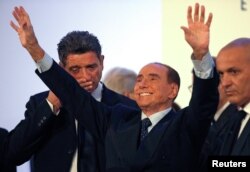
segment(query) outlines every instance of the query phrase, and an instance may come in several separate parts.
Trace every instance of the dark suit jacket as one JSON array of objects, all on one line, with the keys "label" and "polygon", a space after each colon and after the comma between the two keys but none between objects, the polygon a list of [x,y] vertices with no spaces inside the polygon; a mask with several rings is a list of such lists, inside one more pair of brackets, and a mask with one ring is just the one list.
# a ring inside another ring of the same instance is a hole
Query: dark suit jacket
[{"label": "dark suit jacket", "polygon": [[[50,108],[40,109],[40,105],[34,114],[26,118],[19,123],[12,131],[8,132],[2,129],[0,131],[0,172],[6,172],[15,171],[15,166],[20,165],[30,159],[33,152],[31,151],[35,149],[35,143],[50,132],[52,125],[56,118],[54,114],[52,114]],[[48,102],[41,102],[42,105]]]},{"label": "dark suit jacket", "polygon": [[[95,162],[98,164],[91,164],[90,160],[87,159],[91,157],[85,157],[81,156],[81,153],[78,153],[78,156],[81,157],[78,161],[79,165],[84,166],[84,169],[88,169],[87,172],[95,171],[93,172],[101,171],[104,167],[105,162],[103,161],[105,158],[104,153],[99,151],[100,147],[103,147],[103,143],[95,140],[91,134],[82,130],[81,137],[85,137],[83,141],[91,141],[91,143],[82,143],[82,146],[78,145],[78,140],[76,133],[75,119],[73,115],[68,112],[65,108],[61,108],[60,112],[57,117],[57,119],[53,125],[53,127],[46,137],[44,137],[35,143],[36,147],[35,153],[31,161],[31,168],[33,172],[69,172],[72,162],[75,150],[78,146],[79,151],[81,146],[87,147],[88,151],[91,151],[92,158],[95,158]],[[137,107],[136,102],[126,97],[116,93],[111,90],[107,88],[103,85],[102,99],[101,101],[107,105],[112,106],[119,103],[125,104],[129,106]],[[26,116],[30,116],[36,110],[40,103],[46,99],[48,95],[48,91],[41,93],[32,96],[26,106]],[[48,104],[44,104],[44,108],[48,108]],[[100,154],[96,153],[100,152]]]},{"label": "dark suit jacket", "polygon": [[226,132],[225,130],[225,136],[222,137],[222,146],[221,146],[219,151],[219,155],[229,155],[246,156],[250,156],[250,121],[249,119],[246,125],[236,143],[235,146],[232,146],[231,137],[232,139],[231,135],[233,135],[235,126],[236,125],[235,121],[236,123],[237,114],[230,119]]},{"label": "dark suit jacket", "polygon": [[52,91],[60,98],[67,109],[75,114],[78,120],[80,125],[84,125],[86,129],[90,131],[101,143],[105,141],[106,163],[106,170],[116,172],[120,171],[151,172],[171,171],[175,172],[186,171],[194,171],[198,159],[199,153],[209,128],[212,117],[216,110],[218,99],[218,94],[217,89],[218,81],[217,77],[212,79],[203,80],[195,77],[194,82],[194,91],[190,103],[188,107],[176,113],[172,111],[165,116],[152,130],[138,147],[138,141],[140,129],[140,121],[141,111],[121,105],[117,105],[111,108],[94,100],[87,92],[81,89],[77,82],[54,62],[50,70],[42,73],[36,72]]},{"label": "dark suit jacket", "polygon": [[13,165],[9,165],[5,164],[4,166],[4,161],[5,161],[4,159],[5,149],[8,136],[8,131],[2,128],[0,128],[0,171],[3,172],[16,172],[16,167],[15,165],[11,166]]},{"label": "dark suit jacket", "polygon": [[212,123],[211,128],[210,126],[209,132],[203,146],[201,153],[199,165],[200,171],[202,171],[204,172],[208,170],[208,156],[218,155],[222,145],[223,141],[223,140],[225,137],[227,129],[232,118],[236,115],[238,110],[236,105],[230,104],[221,114],[217,121]]}]

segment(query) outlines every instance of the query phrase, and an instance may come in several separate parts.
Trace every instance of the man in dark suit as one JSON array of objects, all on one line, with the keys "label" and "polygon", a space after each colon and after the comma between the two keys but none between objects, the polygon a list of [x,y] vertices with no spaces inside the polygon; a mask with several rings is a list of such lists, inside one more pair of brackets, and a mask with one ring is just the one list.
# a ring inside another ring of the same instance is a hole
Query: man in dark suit
[{"label": "man in dark suit", "polygon": [[213,120],[210,127],[209,132],[203,146],[201,153],[199,164],[200,171],[204,172],[208,171],[208,166],[209,168],[210,163],[207,158],[210,156],[218,155],[222,145],[223,139],[224,138],[226,134],[227,128],[231,120],[237,113],[238,110],[236,105],[230,103],[227,98],[222,88],[221,84],[220,83],[218,87],[219,95],[219,101],[218,105],[217,110],[213,118]]},{"label": "man in dark suit", "polygon": [[33,151],[31,151],[36,149],[36,145],[34,143],[38,142],[45,137],[50,132],[52,127],[56,120],[56,117],[54,113],[51,113],[50,107],[44,108],[41,109],[43,103],[48,103],[45,101],[39,103],[42,104],[38,106],[34,114],[20,121],[18,125],[14,129],[9,132],[7,130],[0,128],[0,172],[11,172],[16,171],[16,166],[21,164],[29,160],[32,155]]},{"label": "man in dark suit", "polygon": [[194,89],[189,106],[176,114],[171,108],[172,104],[178,93],[179,89],[180,79],[178,74],[172,67],[159,63],[151,63],[143,67],[139,73],[134,90],[135,95],[135,99],[141,110],[130,108],[128,106],[120,105],[109,107],[102,103],[98,102],[86,91],[79,86],[76,81],[54,62],[44,51],[40,46],[37,41],[28,15],[22,7],[15,8],[14,15],[20,26],[15,25],[12,21],[11,26],[18,32],[21,43],[26,48],[38,65],[41,73],[37,72],[42,79],[59,98],[67,109],[75,116],[79,123],[92,133],[104,147],[100,151],[105,152],[106,158],[106,171],[149,171],[153,172],[168,171],[194,171],[198,159],[199,153],[209,128],[212,116],[215,112],[218,102],[217,83],[218,85],[216,74],[213,69],[213,60],[208,53],[209,35],[209,29],[213,15],[210,14],[206,23],[204,23],[205,10],[204,6],[201,6],[201,14],[199,4],[195,4],[194,19],[192,16],[192,7],[188,7],[188,21],[189,27],[181,27],[184,31],[186,40],[190,44],[194,51],[192,57],[195,61],[195,68]]},{"label": "man in dark suit", "polygon": [[[102,143],[97,140],[82,126],[77,125],[74,118],[70,113],[72,113],[59,104],[61,103],[52,92],[45,92],[32,96],[26,106],[26,116],[32,115],[32,112],[36,110],[39,104],[47,98],[51,100],[51,106],[59,110],[58,119],[55,123],[52,130],[48,133],[46,138],[36,143],[37,148],[31,161],[31,167],[33,172],[53,172],[58,171],[63,172],[76,171],[97,172],[102,170],[105,162],[103,161],[105,158],[103,153],[98,150],[102,147]],[[96,100],[100,101],[109,106],[112,106],[119,103],[138,108],[136,102],[109,89],[103,84],[100,81],[102,75],[104,55],[102,55],[101,46],[97,37],[86,31],[72,31],[62,38],[58,45],[58,53],[60,61],[60,65],[70,74],[74,77],[81,86],[83,88],[89,92]],[[45,103],[44,108],[50,105],[46,104]]]},{"label": "man in dark suit", "polygon": [[222,145],[219,151],[219,155],[245,155],[250,156],[250,99],[250,42],[250,38],[240,38],[232,41],[220,50],[217,56],[216,63],[217,69],[220,75],[222,88],[226,95],[229,102],[236,105],[240,111],[238,114],[236,114],[230,119],[225,136],[223,140]]}]

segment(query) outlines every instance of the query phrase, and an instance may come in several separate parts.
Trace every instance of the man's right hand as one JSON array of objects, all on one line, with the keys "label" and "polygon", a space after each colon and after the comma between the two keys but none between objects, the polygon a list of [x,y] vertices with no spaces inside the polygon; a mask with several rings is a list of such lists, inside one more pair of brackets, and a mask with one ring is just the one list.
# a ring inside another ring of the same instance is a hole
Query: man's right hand
[{"label": "man's right hand", "polygon": [[58,112],[61,107],[61,103],[57,96],[51,91],[50,90],[47,98],[47,99],[53,106],[53,110],[56,114]]},{"label": "man's right hand", "polygon": [[36,62],[42,59],[45,53],[43,49],[40,46],[35,35],[30,19],[28,14],[23,7],[15,7],[13,13],[12,13],[18,24],[17,26],[12,20],[10,23],[11,27],[18,33],[20,41],[23,47],[29,52],[32,57]]},{"label": "man's right hand", "polygon": [[195,60],[202,60],[202,58],[208,51],[209,53],[209,45],[210,27],[212,20],[212,13],[209,13],[207,20],[206,22],[205,19],[205,7],[201,6],[197,3],[195,4],[194,13],[192,17],[192,7],[190,6],[188,7],[187,18],[188,23],[188,27],[183,26],[180,28],[184,31],[185,37],[185,39],[190,46],[192,47]]}]

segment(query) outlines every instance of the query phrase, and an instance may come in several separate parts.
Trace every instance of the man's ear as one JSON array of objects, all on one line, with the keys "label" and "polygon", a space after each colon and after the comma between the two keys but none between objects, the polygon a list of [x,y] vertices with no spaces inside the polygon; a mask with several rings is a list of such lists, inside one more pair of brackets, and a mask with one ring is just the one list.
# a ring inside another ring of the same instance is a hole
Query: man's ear
[{"label": "man's ear", "polygon": [[102,67],[102,71],[104,68],[104,64],[103,66],[104,62],[104,55],[101,55],[100,58],[100,62]]},{"label": "man's ear", "polygon": [[177,97],[179,90],[179,88],[177,84],[173,83],[171,85],[172,91],[171,96],[170,94],[171,98],[175,98],[174,99]]},{"label": "man's ear", "polygon": [[104,59],[104,55],[102,55],[101,54],[100,59],[101,64],[103,64]]}]

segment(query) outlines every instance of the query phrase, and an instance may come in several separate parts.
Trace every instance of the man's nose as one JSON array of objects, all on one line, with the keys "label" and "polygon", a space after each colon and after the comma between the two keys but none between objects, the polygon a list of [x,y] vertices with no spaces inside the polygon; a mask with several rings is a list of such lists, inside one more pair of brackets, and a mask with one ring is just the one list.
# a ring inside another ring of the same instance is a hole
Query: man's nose
[{"label": "man's nose", "polygon": [[145,79],[144,79],[140,82],[139,86],[140,88],[144,88],[147,87],[149,81]]},{"label": "man's nose", "polygon": [[81,69],[80,76],[82,78],[86,80],[89,80],[91,78],[90,74],[87,70],[83,69]]},{"label": "man's nose", "polygon": [[231,80],[230,76],[229,76],[225,74],[220,78],[220,84],[224,87],[226,87],[231,84]]}]

